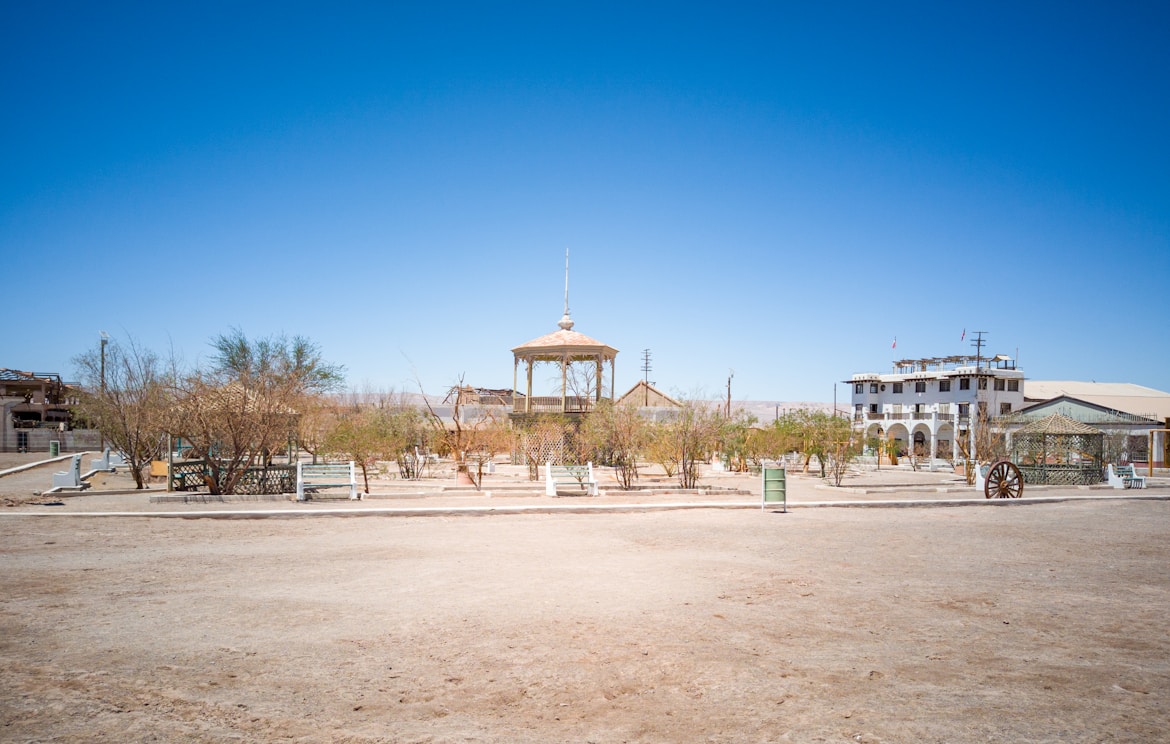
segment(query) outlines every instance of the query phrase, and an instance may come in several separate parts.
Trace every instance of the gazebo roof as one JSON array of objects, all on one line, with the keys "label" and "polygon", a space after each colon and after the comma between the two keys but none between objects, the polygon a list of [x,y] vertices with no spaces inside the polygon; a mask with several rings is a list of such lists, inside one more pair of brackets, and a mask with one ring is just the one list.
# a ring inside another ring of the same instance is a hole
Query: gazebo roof
[{"label": "gazebo roof", "polygon": [[1031,423],[1018,430],[1015,434],[1077,435],[1102,434],[1100,430],[1059,413],[1055,413],[1049,416]]},{"label": "gazebo roof", "polygon": [[572,330],[561,329],[532,340],[512,349],[513,353],[519,356],[528,356],[550,354],[558,356],[564,353],[575,354],[579,353],[591,356],[600,354],[607,359],[616,355],[617,350],[597,340]]}]

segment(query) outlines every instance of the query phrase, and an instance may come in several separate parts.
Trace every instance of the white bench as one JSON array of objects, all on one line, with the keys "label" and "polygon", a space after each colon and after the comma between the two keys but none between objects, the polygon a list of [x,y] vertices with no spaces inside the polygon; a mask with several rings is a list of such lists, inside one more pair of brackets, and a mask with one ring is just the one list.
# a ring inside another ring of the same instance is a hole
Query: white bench
[{"label": "white bench", "polygon": [[118,466],[125,466],[125,460],[121,453],[114,452],[108,447],[104,449],[102,456],[91,461],[90,466],[91,470],[98,471],[115,472]]},{"label": "white bench", "polygon": [[1113,465],[1111,462],[1108,466],[1107,477],[1109,485],[1116,489],[1128,489],[1132,488],[1141,489],[1145,488],[1145,477],[1137,474],[1135,468],[1132,464],[1126,465]]},{"label": "white bench", "polygon": [[556,497],[558,486],[575,486],[590,496],[599,496],[598,484],[594,476],[591,462],[584,465],[552,465],[551,462],[546,462],[545,473],[546,495]]},{"label": "white bench", "polygon": [[76,454],[72,456],[69,470],[56,472],[52,475],[52,490],[55,491],[59,489],[83,489],[88,487],[88,484],[83,482],[81,478],[81,454]]},{"label": "white bench", "polygon": [[306,464],[298,462],[297,467],[297,501],[306,501],[306,491],[314,493],[323,488],[338,487],[344,487],[349,489],[349,499],[358,501],[361,497],[357,490],[356,477],[353,460],[347,463],[319,464]]}]

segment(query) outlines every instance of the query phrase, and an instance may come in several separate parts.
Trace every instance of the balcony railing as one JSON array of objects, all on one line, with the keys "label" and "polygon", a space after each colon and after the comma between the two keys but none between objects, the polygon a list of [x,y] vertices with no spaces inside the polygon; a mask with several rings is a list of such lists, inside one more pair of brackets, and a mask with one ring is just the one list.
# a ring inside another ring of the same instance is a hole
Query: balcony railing
[{"label": "balcony railing", "polygon": [[[910,412],[906,411],[898,412],[878,412],[868,411],[863,415],[866,420],[872,421],[923,420],[931,420],[935,412],[930,411]],[[952,411],[948,412],[940,411],[936,413],[939,419],[945,421],[953,419],[956,414]],[[959,416],[960,423],[967,423],[971,417],[967,413]],[[859,414],[855,414],[854,421],[861,421],[863,417]]]}]

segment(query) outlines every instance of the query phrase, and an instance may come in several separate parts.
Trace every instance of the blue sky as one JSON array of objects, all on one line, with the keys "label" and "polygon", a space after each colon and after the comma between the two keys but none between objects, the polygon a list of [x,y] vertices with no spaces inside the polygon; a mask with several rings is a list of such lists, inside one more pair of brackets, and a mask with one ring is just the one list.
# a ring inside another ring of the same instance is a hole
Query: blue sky
[{"label": "blue sky", "polygon": [[96,345],[101,329],[194,364],[207,356],[209,339],[236,326],[250,336],[305,335],[345,369],[353,387],[441,392],[460,378],[483,387],[512,387],[512,347],[554,330],[562,311],[564,250],[571,250],[570,303],[576,329],[619,349],[616,386],[620,394],[641,378],[641,350],[652,350],[652,380],[668,393],[721,396],[732,368],[734,399],[831,400],[835,383],[858,371],[888,371],[893,359],[971,353],[972,331],[987,331],[988,352],[1016,355],[1029,378],[1133,382],[1170,391],[1170,5],[1163,3],[872,3],[632,4],[153,3],[20,3],[4,0],[0,13],[0,263],[6,320],[0,329],[0,366],[73,375],[72,357]]}]

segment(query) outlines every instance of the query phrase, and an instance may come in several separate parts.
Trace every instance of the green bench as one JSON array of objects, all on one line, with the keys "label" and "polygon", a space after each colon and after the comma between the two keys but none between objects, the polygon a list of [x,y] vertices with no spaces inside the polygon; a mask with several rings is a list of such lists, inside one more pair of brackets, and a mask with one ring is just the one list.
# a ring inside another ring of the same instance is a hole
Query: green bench
[{"label": "green bench", "polygon": [[557,496],[560,486],[575,487],[589,496],[599,496],[598,484],[594,475],[591,462],[584,465],[554,465],[548,462],[545,469],[546,496]]},{"label": "green bench", "polygon": [[1133,465],[1117,465],[1109,464],[1108,469],[1107,480],[1112,487],[1118,489],[1132,489],[1130,488],[1143,489],[1145,486],[1145,477],[1137,474]]},{"label": "green bench", "polygon": [[297,483],[296,487],[297,501],[306,501],[306,494],[317,494],[323,488],[349,488],[348,498],[352,500],[358,500],[362,497],[357,490],[354,462],[345,463],[321,464],[308,464],[297,462]]}]

